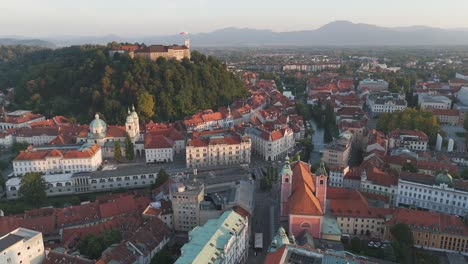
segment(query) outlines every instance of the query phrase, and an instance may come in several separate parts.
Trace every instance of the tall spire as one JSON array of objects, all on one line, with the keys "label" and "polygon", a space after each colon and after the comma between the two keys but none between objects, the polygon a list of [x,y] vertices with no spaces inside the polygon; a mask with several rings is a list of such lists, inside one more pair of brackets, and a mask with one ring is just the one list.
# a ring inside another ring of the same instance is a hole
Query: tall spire
[{"label": "tall spire", "polygon": [[326,169],[325,163],[322,161],[321,160],[319,168],[317,169],[316,174],[318,176],[322,175],[326,177],[328,177],[328,175]]}]

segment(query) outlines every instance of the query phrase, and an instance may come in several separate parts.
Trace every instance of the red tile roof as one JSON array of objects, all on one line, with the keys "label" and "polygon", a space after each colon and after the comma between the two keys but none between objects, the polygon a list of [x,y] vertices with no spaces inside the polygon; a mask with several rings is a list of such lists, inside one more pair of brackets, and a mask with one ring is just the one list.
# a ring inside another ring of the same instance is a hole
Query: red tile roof
[{"label": "red tile roof", "polygon": [[412,130],[404,130],[396,129],[390,133],[390,137],[397,138],[401,137],[400,136],[400,135],[417,136],[421,139],[419,140],[428,140],[428,138],[427,134],[422,131]]},{"label": "red tile roof", "polygon": [[144,256],[150,256],[152,250],[168,239],[171,232],[170,230],[160,219],[156,218],[145,223],[128,239],[121,242],[114,248],[103,253],[98,263],[134,263],[137,259],[133,249],[129,249],[128,242],[137,247],[138,251],[142,252]]},{"label": "red tile roof", "polygon": [[125,127],[126,126],[113,126],[109,125],[107,126],[106,137],[118,137],[125,138],[127,134]]},{"label": "red tile roof", "polygon": [[427,109],[435,115],[438,116],[459,116],[460,114],[461,113],[457,110],[453,109]]},{"label": "red tile roof", "polygon": [[65,159],[69,159],[88,158],[93,157],[100,150],[100,146],[98,144],[94,144],[92,147],[82,150],[59,150],[55,149],[49,150],[33,150],[35,149],[22,151],[16,156],[15,160],[37,160],[44,159],[48,157],[62,157]]},{"label": "red tile roof", "polygon": [[120,197],[116,198],[109,202],[99,204],[99,208],[100,214],[102,218],[108,218],[116,216],[131,213],[137,211],[142,212],[150,202],[150,199],[146,197],[135,197],[132,195],[127,195]]},{"label": "red tile roof", "polygon": [[155,134],[151,132],[150,133],[146,133],[144,139],[144,145],[145,149],[154,149],[169,148],[173,148],[174,144],[173,140],[170,139],[165,136],[156,134]]},{"label": "red tile roof", "polygon": [[99,205],[95,202],[90,203],[76,206],[67,207],[60,209],[57,213],[57,225],[60,227],[81,224],[85,222],[100,221],[101,217],[99,210]]},{"label": "red tile roof", "polygon": [[310,165],[301,161],[292,164],[292,169],[293,173],[292,178],[292,192],[289,201],[290,214],[305,215],[323,215],[323,207],[322,209],[319,201],[315,195],[315,187],[313,175],[310,171]]},{"label": "red tile roof", "polygon": [[372,182],[375,184],[383,186],[388,186],[388,187],[392,186],[396,186],[398,183],[398,176],[392,173],[387,173],[382,171],[377,168],[373,167],[366,169],[367,180]]},{"label": "red tile roof", "polygon": [[468,236],[468,227],[464,224],[462,219],[456,216],[442,213],[424,211],[412,210],[404,208],[398,208],[393,212],[393,216],[388,222],[387,220],[387,225],[393,225],[399,223],[405,223],[409,225],[412,230],[420,230],[428,232],[442,233],[458,235],[463,236]]}]

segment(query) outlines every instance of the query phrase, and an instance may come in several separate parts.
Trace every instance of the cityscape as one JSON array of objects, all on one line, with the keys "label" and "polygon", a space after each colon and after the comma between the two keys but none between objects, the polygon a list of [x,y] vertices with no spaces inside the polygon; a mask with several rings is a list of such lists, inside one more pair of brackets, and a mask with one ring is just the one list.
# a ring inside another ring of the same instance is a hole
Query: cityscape
[{"label": "cityscape", "polygon": [[[57,5],[55,11],[43,11],[57,3],[47,0],[42,7],[33,2],[22,16],[20,3],[7,4],[0,22],[8,26],[0,31],[0,264],[238,264],[375,263],[468,264],[468,25],[465,12],[454,10],[451,18],[444,15],[449,3],[434,4],[425,11],[433,16],[432,21],[415,13],[415,3],[405,7],[414,11],[411,18],[392,13],[376,18],[361,10],[363,2],[349,7],[354,14],[319,15],[304,26],[311,3],[302,3],[304,10],[294,7],[297,17],[287,20],[281,12],[286,4],[264,3],[258,15],[259,3],[215,4],[207,0],[189,4],[182,1],[145,3],[146,7],[163,11],[159,18],[139,7],[140,17],[127,14],[128,2],[109,9],[102,3],[73,3]],[[338,0],[316,5],[317,13],[331,11]],[[50,15],[35,21],[34,7]],[[450,0],[450,4],[468,8],[468,3]],[[77,23],[85,9],[90,12],[83,23]],[[386,8],[382,5],[369,4],[365,10]],[[391,10],[405,4],[397,0]],[[245,8],[245,21],[237,12]],[[283,15],[284,23],[276,21]]]}]

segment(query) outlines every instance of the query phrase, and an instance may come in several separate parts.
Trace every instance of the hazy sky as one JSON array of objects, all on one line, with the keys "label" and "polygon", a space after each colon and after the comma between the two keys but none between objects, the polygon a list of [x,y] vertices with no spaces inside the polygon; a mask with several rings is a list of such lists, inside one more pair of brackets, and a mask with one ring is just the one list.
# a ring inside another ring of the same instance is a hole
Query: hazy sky
[{"label": "hazy sky", "polygon": [[334,20],[347,20],[357,23],[364,23],[391,26],[425,25],[446,28],[468,28],[468,0],[279,0],[147,0],[0,0],[0,35],[46,36],[55,35],[102,35],[107,34],[130,35],[150,35],[175,34],[181,31],[187,31],[192,33],[207,32],[226,27],[245,27],[286,31],[314,29]]}]

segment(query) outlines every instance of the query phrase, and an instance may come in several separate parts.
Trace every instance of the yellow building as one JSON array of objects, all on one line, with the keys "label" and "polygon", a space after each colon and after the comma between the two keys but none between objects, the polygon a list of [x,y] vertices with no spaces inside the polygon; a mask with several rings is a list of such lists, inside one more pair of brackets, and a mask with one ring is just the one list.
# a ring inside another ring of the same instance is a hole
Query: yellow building
[{"label": "yellow building", "polygon": [[163,57],[167,59],[171,59],[173,58],[177,60],[181,60],[184,58],[190,59],[190,49],[187,41],[185,45],[173,45],[169,46],[161,45],[154,45],[143,47],[134,51],[129,53],[130,57],[142,57],[146,59],[154,61],[158,59],[159,57]]},{"label": "yellow building", "polygon": [[393,225],[399,223],[404,223],[408,224],[413,233],[414,245],[417,247],[433,250],[456,253],[460,252],[464,253],[468,253],[468,227],[464,223],[462,219],[456,216],[447,214],[433,212],[412,210],[403,208],[399,208],[394,211],[393,216],[386,224],[385,231],[385,238],[390,241],[391,235],[390,230]]}]

